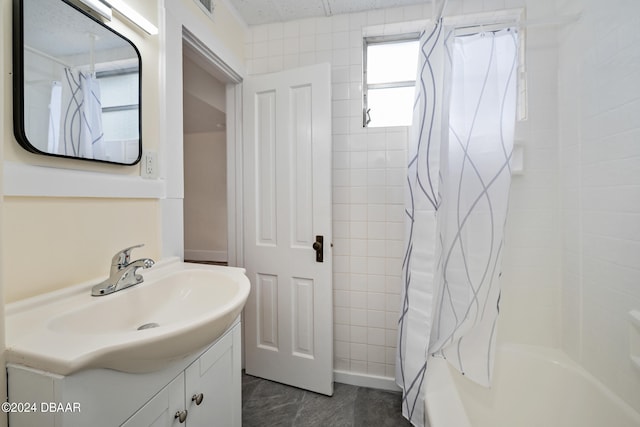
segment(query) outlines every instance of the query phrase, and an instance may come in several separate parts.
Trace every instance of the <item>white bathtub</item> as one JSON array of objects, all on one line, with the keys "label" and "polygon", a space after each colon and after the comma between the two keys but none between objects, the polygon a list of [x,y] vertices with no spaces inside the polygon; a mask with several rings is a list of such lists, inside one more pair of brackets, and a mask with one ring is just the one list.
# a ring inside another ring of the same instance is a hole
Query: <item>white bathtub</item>
[{"label": "white bathtub", "polygon": [[488,389],[471,382],[456,371],[443,359],[433,358],[429,360],[425,390],[426,396],[425,410],[429,427],[603,427],[640,427],[640,415],[559,350],[541,347],[527,346],[503,345],[497,353],[493,388]]}]

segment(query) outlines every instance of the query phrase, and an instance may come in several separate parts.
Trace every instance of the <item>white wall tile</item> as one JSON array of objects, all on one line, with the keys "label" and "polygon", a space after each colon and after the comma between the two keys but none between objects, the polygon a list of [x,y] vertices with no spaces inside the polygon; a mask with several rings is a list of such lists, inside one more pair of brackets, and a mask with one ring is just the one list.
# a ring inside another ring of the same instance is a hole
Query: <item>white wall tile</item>
[{"label": "white wall tile", "polygon": [[251,28],[251,38],[254,43],[267,41],[269,37],[267,36],[269,35],[268,30],[268,26],[264,25],[259,25],[261,26],[255,26]]},{"label": "white wall tile", "polygon": [[[344,340],[336,340],[336,344],[334,346],[335,357],[339,359],[348,359],[350,354],[349,349],[350,347],[348,342],[349,338],[347,334]],[[340,334],[342,336],[338,331],[336,335]]]},{"label": "white wall tile", "polygon": [[357,256],[366,257],[368,252],[367,247],[367,241],[364,239],[349,239],[350,247],[350,255]]},{"label": "white wall tile", "polygon": [[254,57],[252,59],[264,58],[268,57],[268,48],[269,44],[267,40],[265,38],[265,40],[255,43],[254,42],[253,53]]},{"label": "white wall tile", "polygon": [[355,291],[355,290],[366,291],[368,283],[366,274],[359,274],[351,273],[350,276],[351,289]]},{"label": "white wall tile", "polygon": [[326,34],[331,33],[332,29],[332,18],[325,17],[321,17],[319,18],[315,18],[316,26],[316,33],[319,34]]},{"label": "white wall tile", "polygon": [[300,55],[298,54],[285,54],[283,57],[283,69],[288,69],[297,68],[301,66],[300,61]]},{"label": "white wall tile", "polygon": [[369,309],[367,313],[367,326],[371,328],[385,328],[386,324],[386,315],[385,311],[381,310],[377,310]]},{"label": "white wall tile", "polygon": [[369,374],[375,376],[384,376],[386,371],[386,367],[383,363],[368,362],[367,365],[367,374]]},{"label": "white wall tile", "polygon": [[334,323],[339,324],[349,325],[350,323],[350,309],[348,308],[338,307],[334,307]]},{"label": "white wall tile", "polygon": [[371,10],[367,12],[367,16],[366,25],[376,25],[385,23],[385,11],[383,10]]},{"label": "white wall tile", "polygon": [[369,274],[367,277],[367,288],[366,288],[368,292],[386,292],[386,277],[381,275],[375,275]]},{"label": "white wall tile", "polygon": [[[362,274],[367,274],[367,257],[351,256],[350,269],[351,273]],[[366,301],[366,296],[364,300]],[[366,302],[365,304],[366,307]]]},{"label": "white wall tile", "polygon": [[384,363],[385,359],[384,347],[385,343],[385,330],[380,328],[376,328],[369,327],[367,330],[367,343],[370,345],[369,350],[370,357],[372,353],[376,354],[375,359],[368,359],[372,361]]},{"label": "white wall tile", "polygon": [[385,299],[386,297],[384,293],[378,293],[368,292],[367,295],[367,308],[370,310],[385,310]]},{"label": "white wall tile", "polygon": [[366,345],[367,344],[361,343],[351,343],[350,354],[353,364],[353,361],[366,361],[367,356]]},{"label": "white wall tile", "polygon": [[363,326],[351,326],[350,329],[350,341],[355,343],[366,344],[367,344],[367,328]]},{"label": "white wall tile", "polygon": [[[640,12],[640,3],[617,0],[603,4],[594,0],[577,1],[572,0],[562,3],[567,10],[581,10],[582,17],[560,41],[559,67],[560,143],[562,166],[567,168],[562,175],[562,225],[566,230],[562,247],[563,252],[562,313],[563,349],[638,411],[640,404],[636,398],[640,385],[640,379],[629,363],[629,324],[626,313],[631,309],[640,309],[640,297],[637,284],[640,278],[637,258],[640,254],[640,231],[637,226],[640,209],[640,160],[637,138],[640,127],[637,118],[640,113],[640,86],[636,78],[628,76],[640,69],[640,52],[637,46],[637,17]],[[628,30],[635,27],[634,35]]]},{"label": "white wall tile", "polygon": [[283,49],[284,44],[283,39],[278,39],[274,40],[270,40],[267,44],[267,54],[270,60],[281,60],[281,58],[275,58],[283,56],[284,51],[284,47]]},{"label": "white wall tile", "polygon": [[367,325],[367,313],[365,309],[351,308],[350,311],[350,319],[351,325],[359,326],[363,326],[366,327]]},{"label": "white wall tile", "polygon": [[299,22],[297,21],[291,21],[289,22],[285,22],[283,25],[283,38],[299,38],[300,34],[299,26]]},{"label": "white wall tile", "polygon": [[383,204],[368,204],[367,207],[367,220],[377,222],[386,220],[386,206]]}]

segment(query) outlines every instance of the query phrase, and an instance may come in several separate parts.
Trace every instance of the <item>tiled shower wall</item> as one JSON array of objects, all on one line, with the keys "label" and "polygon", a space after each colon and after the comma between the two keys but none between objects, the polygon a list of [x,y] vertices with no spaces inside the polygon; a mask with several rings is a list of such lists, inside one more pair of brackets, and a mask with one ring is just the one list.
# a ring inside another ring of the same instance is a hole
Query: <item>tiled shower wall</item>
[{"label": "tiled shower wall", "polygon": [[[431,16],[431,5],[416,6],[293,21],[252,27],[246,54],[249,75],[272,72],[323,62],[332,63],[332,79],[334,290],[334,368],[347,374],[392,378],[395,371],[396,328],[398,315],[404,227],[403,205],[406,155],[407,127],[362,129],[361,118],[362,32],[364,27],[426,19]],[[517,137],[525,148],[525,174],[514,179],[504,271],[504,312],[501,336],[505,339],[529,343],[558,344],[557,328],[559,284],[557,213],[557,129],[555,68],[557,61],[555,37],[532,32],[528,62],[530,77],[530,119],[517,125]],[[523,7],[525,0],[449,0],[446,13],[450,15]],[[531,1],[529,16],[553,14],[553,0]]]},{"label": "tiled shower wall", "polygon": [[580,20],[567,26],[559,34],[560,139],[562,174],[563,281],[562,290],[562,343],[565,351],[636,409],[640,411],[640,372],[633,368],[629,358],[633,340],[640,343],[640,331],[630,325],[628,311],[640,308],[640,3],[632,0],[615,0],[604,2],[593,0],[560,0],[559,7],[562,14],[581,13]]}]

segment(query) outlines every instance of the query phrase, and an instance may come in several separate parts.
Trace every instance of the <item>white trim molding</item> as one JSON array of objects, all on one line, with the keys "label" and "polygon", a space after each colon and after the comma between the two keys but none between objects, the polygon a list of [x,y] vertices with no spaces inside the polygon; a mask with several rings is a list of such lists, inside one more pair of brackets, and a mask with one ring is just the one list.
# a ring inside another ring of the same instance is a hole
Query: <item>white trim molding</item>
[{"label": "white trim molding", "polygon": [[161,199],[165,197],[165,181],[157,179],[144,179],[139,176],[110,174],[91,171],[73,170],[5,161],[3,167],[3,189],[3,196],[61,197],[139,198]]},{"label": "white trim molding", "polygon": [[334,381],[340,383],[363,387],[379,389],[397,392],[402,391],[396,384],[393,378],[383,377],[360,373],[348,372],[346,371],[334,370]]},{"label": "white trim molding", "polygon": [[160,122],[160,148],[161,172],[166,181],[166,199],[162,204],[162,237],[163,255],[179,256],[184,259],[183,200],[184,196],[183,151],[183,86],[182,63],[181,59],[184,55],[183,43],[196,52],[213,68],[219,72],[216,78],[227,85],[227,160],[228,168],[227,177],[228,213],[228,261],[230,266],[242,266],[242,250],[241,183],[237,166],[242,164],[241,149],[241,81],[245,73],[243,60],[236,55],[212,30],[208,23],[202,20],[188,8],[182,7],[182,1],[174,0],[164,0],[160,19],[161,29],[160,36],[162,49],[160,62],[161,84],[165,89],[161,96],[161,116],[165,119]]}]

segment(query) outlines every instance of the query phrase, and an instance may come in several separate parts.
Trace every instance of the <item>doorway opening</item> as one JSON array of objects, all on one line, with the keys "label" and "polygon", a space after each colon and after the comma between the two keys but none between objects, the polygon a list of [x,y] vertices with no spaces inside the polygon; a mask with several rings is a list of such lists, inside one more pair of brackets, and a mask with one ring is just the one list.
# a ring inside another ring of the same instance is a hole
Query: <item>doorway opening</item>
[{"label": "doorway opening", "polygon": [[185,261],[226,265],[229,261],[228,248],[227,145],[227,134],[226,127],[227,117],[226,84],[219,79],[216,68],[199,52],[188,43],[183,41],[183,128],[184,194],[184,257]]}]

